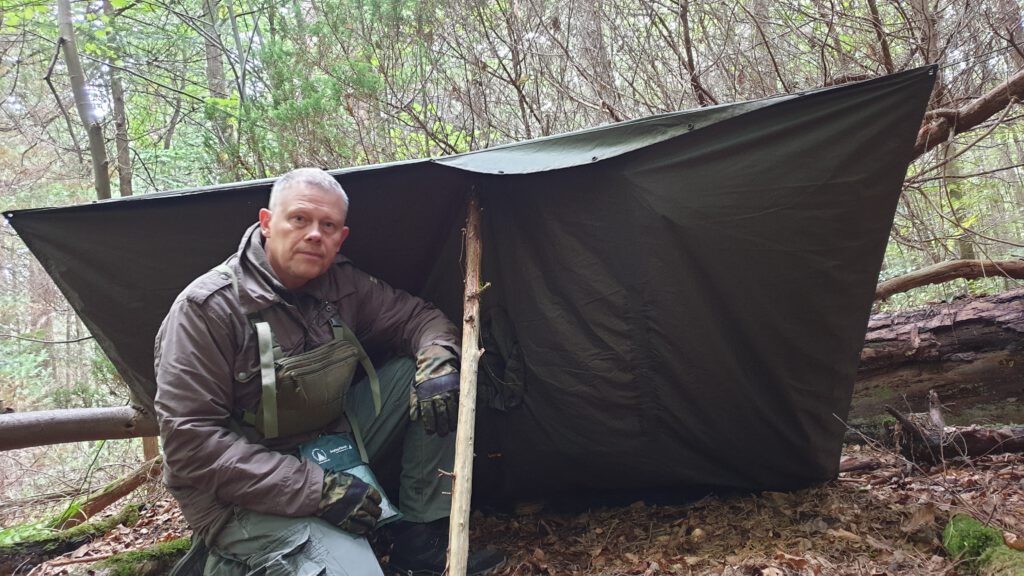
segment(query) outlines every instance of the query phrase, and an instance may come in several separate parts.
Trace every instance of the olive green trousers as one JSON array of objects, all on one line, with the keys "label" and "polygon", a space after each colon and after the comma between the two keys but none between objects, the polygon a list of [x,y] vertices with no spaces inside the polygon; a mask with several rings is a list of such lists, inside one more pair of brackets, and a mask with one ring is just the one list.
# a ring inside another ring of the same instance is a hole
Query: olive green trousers
[{"label": "olive green trousers", "polygon": [[[308,575],[344,576],[381,575],[381,569],[366,539],[348,534],[316,517],[288,518],[237,508],[233,516],[216,537],[209,551],[204,572],[207,576]],[[381,387],[382,411],[375,416],[370,386],[365,378],[349,389],[348,412],[357,421],[362,433],[371,468],[375,466],[375,457],[396,453],[395,446],[401,444],[401,468],[398,504],[407,521],[427,522],[449,516],[451,504],[451,482],[449,477],[438,475],[439,470],[452,471],[454,462],[455,433],[442,438],[424,433],[421,423],[409,421],[409,396],[415,373],[415,362],[408,358],[397,358],[385,364],[377,371]]]}]

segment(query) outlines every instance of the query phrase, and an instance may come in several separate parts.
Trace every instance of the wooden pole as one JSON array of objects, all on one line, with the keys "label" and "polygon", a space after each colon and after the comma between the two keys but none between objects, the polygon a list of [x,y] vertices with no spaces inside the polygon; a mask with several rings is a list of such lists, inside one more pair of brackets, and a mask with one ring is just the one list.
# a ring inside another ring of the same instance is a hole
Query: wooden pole
[{"label": "wooden pole", "polygon": [[475,421],[478,361],[483,351],[479,346],[479,321],[480,295],[486,287],[480,284],[480,266],[482,247],[480,232],[480,210],[478,194],[473,191],[468,202],[466,232],[466,262],[459,409],[456,437],[456,450],[453,474],[453,497],[450,521],[448,568],[447,575],[452,576],[466,576],[469,547],[469,521],[472,490],[472,470],[475,434]]},{"label": "wooden pole", "polygon": [[130,406],[121,407],[66,409],[0,414],[0,451],[60,443],[153,436],[158,434],[157,422],[154,417]]}]

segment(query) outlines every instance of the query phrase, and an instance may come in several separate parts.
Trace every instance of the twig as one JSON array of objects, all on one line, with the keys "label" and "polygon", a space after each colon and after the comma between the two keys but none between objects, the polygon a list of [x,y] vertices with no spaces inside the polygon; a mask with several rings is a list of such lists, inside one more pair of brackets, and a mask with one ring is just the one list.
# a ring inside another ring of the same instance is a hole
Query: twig
[{"label": "twig", "polygon": [[107,554],[102,554],[94,556],[78,558],[73,558],[61,560],[57,560],[49,561],[47,564],[52,567],[57,567],[75,564],[94,562],[110,558],[117,554],[109,553]]},{"label": "twig", "polygon": [[0,334],[0,338],[6,338],[27,341],[45,344],[69,344],[81,342],[87,340],[93,339],[93,336],[88,336],[70,340],[56,340],[58,341],[37,339],[26,337],[10,334]]}]

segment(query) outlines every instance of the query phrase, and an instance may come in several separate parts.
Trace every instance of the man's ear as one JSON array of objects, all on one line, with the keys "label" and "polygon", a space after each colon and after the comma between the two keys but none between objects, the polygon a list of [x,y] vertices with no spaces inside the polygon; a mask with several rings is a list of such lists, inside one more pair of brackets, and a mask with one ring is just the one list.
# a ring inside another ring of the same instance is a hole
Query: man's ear
[{"label": "man's ear", "polygon": [[269,229],[272,212],[266,208],[262,208],[259,212],[259,222],[262,234],[265,238],[269,236]]}]

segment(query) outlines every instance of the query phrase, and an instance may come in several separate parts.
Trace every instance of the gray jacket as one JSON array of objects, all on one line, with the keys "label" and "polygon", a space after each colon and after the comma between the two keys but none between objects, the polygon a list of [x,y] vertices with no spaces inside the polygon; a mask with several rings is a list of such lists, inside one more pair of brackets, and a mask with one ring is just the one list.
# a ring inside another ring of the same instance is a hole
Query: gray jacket
[{"label": "gray jacket", "polygon": [[266,442],[250,427],[240,435],[231,420],[243,410],[254,411],[262,395],[256,335],[247,317],[256,311],[269,323],[286,357],[310,350],[333,339],[330,320],[336,313],[354,332],[371,356],[381,353],[416,356],[420,381],[449,369],[445,364],[459,351],[459,336],[453,324],[436,308],[357,269],[341,255],[330,270],[293,293],[286,290],[274,276],[263,249],[260,230],[256,224],[244,234],[238,252],[224,263],[236,272],[237,294],[229,275],[211,270],[194,281],[176,298],[156,337],[155,350],[157,389],[155,404],[165,456],[165,482],[197,535],[210,541],[229,516],[233,506],[284,516],[308,516],[318,511],[323,475],[321,467],[292,455],[293,449],[310,436],[279,438]]}]

